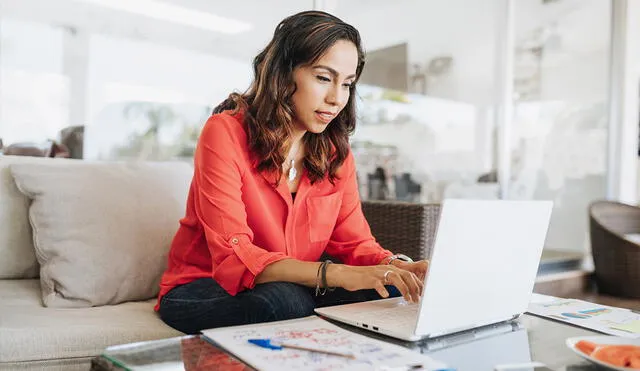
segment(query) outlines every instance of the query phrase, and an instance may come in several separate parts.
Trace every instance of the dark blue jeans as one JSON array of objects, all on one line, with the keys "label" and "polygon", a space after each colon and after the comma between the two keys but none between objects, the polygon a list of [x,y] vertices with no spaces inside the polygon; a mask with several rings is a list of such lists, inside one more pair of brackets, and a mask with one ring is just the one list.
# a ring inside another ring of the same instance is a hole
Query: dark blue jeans
[{"label": "dark blue jeans", "polygon": [[[203,278],[174,288],[161,299],[159,313],[161,319],[171,327],[188,334],[194,334],[204,329],[299,318],[314,314],[314,308],[319,307],[367,301],[381,298],[375,290],[361,290],[352,292],[339,288],[324,295],[315,296],[315,289],[288,282],[273,282],[256,285],[253,289],[240,292],[235,296],[231,296],[212,278]],[[399,290],[392,286],[386,287],[392,297],[400,296]]]}]

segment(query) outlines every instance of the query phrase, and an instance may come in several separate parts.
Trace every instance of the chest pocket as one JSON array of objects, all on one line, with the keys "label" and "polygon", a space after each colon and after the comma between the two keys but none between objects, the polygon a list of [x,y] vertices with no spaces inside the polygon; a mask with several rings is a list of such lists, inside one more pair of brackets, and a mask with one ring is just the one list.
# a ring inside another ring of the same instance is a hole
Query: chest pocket
[{"label": "chest pocket", "polygon": [[319,242],[328,241],[332,233],[336,223],[341,204],[342,196],[341,191],[330,195],[315,197],[311,197],[307,199],[307,204],[310,232],[310,240],[312,243]]}]

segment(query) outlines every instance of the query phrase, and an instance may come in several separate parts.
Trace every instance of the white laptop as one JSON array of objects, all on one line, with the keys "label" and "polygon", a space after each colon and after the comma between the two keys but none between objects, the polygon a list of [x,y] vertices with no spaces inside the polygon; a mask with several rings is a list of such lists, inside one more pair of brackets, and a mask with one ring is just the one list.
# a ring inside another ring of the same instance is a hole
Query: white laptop
[{"label": "white laptop", "polygon": [[516,318],[526,311],[530,300],[542,251],[546,237],[553,205],[551,201],[470,200],[446,199],[443,203],[428,274],[425,279],[423,293],[419,303],[407,303],[402,297],[320,308],[315,309],[317,313],[328,318],[404,340],[415,341],[426,338],[431,338],[510,320]]}]

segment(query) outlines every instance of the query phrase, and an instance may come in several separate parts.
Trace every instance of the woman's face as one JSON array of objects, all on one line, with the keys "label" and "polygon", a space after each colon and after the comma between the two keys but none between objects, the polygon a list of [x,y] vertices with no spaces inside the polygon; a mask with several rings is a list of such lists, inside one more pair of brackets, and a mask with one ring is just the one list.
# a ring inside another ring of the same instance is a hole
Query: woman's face
[{"label": "woman's face", "polygon": [[317,61],[310,65],[294,67],[293,78],[297,88],[292,97],[294,116],[294,130],[301,132],[306,131],[314,133],[322,133],[328,125],[346,105],[349,99],[351,85],[355,80],[358,61],[358,55],[356,47],[352,42],[339,40]]}]

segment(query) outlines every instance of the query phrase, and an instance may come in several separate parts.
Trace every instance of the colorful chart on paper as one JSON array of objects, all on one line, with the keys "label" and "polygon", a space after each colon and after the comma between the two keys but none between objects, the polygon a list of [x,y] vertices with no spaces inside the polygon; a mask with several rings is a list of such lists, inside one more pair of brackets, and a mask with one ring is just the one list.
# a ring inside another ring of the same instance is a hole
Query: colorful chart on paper
[{"label": "colorful chart on paper", "polygon": [[[201,331],[206,337],[255,368],[262,370],[287,370],[294,369],[317,370],[382,370],[413,365],[423,365],[425,371],[445,368],[445,365],[427,356],[400,346],[375,339],[346,330],[316,316],[312,316],[301,319],[242,326],[230,327]],[[343,357],[294,349],[270,350],[248,343],[248,339],[268,338],[274,341],[280,341],[301,346],[350,353],[356,356],[354,360]]]},{"label": "colorful chart on paper", "polygon": [[627,309],[605,306],[575,299],[567,299],[557,298],[556,300],[540,303],[530,303],[528,310],[529,313],[565,322],[613,335],[632,338],[640,338],[640,314],[631,311]]}]

